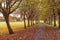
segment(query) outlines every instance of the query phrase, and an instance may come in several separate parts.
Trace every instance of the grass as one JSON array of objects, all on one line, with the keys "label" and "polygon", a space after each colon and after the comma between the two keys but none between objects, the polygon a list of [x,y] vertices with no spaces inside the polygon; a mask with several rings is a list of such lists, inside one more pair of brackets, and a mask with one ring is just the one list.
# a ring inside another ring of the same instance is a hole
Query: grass
[{"label": "grass", "polygon": [[[24,28],[24,21],[19,21],[21,22],[10,22],[10,25],[14,32]],[[5,22],[0,22],[0,34],[4,34],[9,32],[8,31],[7,26]],[[28,26],[28,21],[26,19],[26,26]],[[35,24],[35,21],[34,22]],[[31,26],[31,23],[30,24]]]},{"label": "grass", "polygon": [[[10,22],[11,28],[14,30],[12,31],[17,31],[19,29],[23,29],[24,27],[24,22],[22,21],[20,22]],[[8,31],[7,26],[5,22],[0,22],[0,34],[7,33],[8,33]],[[27,24],[28,22],[26,20],[26,25],[29,26]]]}]

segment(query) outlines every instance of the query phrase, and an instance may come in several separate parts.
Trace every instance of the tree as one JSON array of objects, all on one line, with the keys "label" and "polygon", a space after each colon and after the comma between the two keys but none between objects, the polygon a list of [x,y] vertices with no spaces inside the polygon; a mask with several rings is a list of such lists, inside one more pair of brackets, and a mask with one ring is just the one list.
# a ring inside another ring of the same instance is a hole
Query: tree
[{"label": "tree", "polygon": [[60,9],[58,9],[58,14],[59,22],[58,20],[59,24],[59,29],[60,27]]},{"label": "tree", "polygon": [[30,18],[32,13],[33,15],[32,11],[32,7],[35,5],[36,6],[38,2],[38,0],[24,0],[21,5],[22,8],[20,9],[23,10],[24,14],[25,15],[26,15],[28,22],[28,27],[30,27]]},{"label": "tree", "polygon": [[60,0],[58,0],[57,3],[57,9],[58,19],[59,21],[58,20],[59,26],[60,29]]},{"label": "tree", "polygon": [[[54,21],[54,26],[56,26],[56,20],[57,14],[56,16],[57,12],[59,14],[60,13],[56,11],[58,11],[60,7],[59,8],[60,2],[60,0],[51,0],[49,1],[53,11]],[[58,16],[59,16],[60,15],[58,15]],[[60,23],[59,22],[59,24],[60,24]]]},{"label": "tree", "polygon": [[10,24],[9,23],[9,15],[15,11],[19,6],[22,0],[1,0],[0,3],[0,11],[3,15],[5,19],[7,26],[9,33],[9,34],[13,34],[14,33],[12,29],[11,28]]}]

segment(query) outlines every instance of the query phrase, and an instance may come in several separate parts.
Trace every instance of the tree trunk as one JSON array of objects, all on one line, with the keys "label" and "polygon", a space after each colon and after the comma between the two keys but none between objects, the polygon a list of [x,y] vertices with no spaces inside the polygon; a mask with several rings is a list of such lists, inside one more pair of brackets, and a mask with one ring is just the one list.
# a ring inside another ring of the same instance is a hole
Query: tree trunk
[{"label": "tree trunk", "polygon": [[9,34],[13,34],[14,33],[12,29],[11,28],[10,24],[9,23],[9,15],[4,15],[4,16],[7,26],[9,33]]},{"label": "tree trunk", "polygon": [[28,27],[30,27],[30,22],[28,17]]},{"label": "tree trunk", "polygon": [[25,17],[25,13],[24,15],[24,28],[26,28],[26,24]]},{"label": "tree trunk", "polygon": [[54,26],[56,26],[56,17],[54,12]]},{"label": "tree trunk", "polygon": [[46,23],[46,19],[45,18],[44,23]]},{"label": "tree trunk", "polygon": [[59,16],[59,29],[60,27],[60,14]]},{"label": "tree trunk", "polygon": [[32,25],[34,25],[33,19],[32,21]]},{"label": "tree trunk", "polygon": [[32,18],[31,20],[31,27],[32,25]]},{"label": "tree trunk", "polygon": [[58,11],[58,15],[59,19],[58,17],[59,21],[58,20],[59,23],[59,29],[60,27],[60,11]]},{"label": "tree trunk", "polygon": [[34,19],[33,21],[33,26],[34,24]]},{"label": "tree trunk", "polygon": [[49,26],[50,24],[50,17],[49,19]]},{"label": "tree trunk", "polygon": [[56,26],[56,17],[55,12],[55,8],[53,8],[53,14],[54,18],[53,16],[54,20],[54,26]]},{"label": "tree trunk", "polygon": [[50,25],[52,25],[52,18],[50,18]]}]

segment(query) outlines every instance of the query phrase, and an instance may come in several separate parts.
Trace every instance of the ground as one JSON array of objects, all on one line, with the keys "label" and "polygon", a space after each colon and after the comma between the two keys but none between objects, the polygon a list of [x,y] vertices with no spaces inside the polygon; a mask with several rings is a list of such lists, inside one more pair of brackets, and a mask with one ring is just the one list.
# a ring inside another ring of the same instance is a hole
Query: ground
[{"label": "ground", "polygon": [[26,29],[23,29],[18,31],[11,35],[0,35],[0,40],[60,40],[60,29],[58,28],[54,28],[47,25],[40,23],[42,24],[38,24],[33,26]]}]

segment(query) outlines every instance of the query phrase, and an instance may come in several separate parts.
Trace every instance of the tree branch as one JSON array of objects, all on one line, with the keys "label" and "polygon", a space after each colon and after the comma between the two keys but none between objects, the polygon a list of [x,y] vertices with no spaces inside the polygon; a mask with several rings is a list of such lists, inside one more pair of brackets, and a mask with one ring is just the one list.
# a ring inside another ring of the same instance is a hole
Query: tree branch
[{"label": "tree branch", "polygon": [[0,12],[2,12],[2,13],[6,11],[2,8],[2,0],[0,3]]},{"label": "tree branch", "polygon": [[14,6],[15,3],[19,1],[18,0],[14,0],[16,1],[10,6],[11,9],[13,5]]},{"label": "tree branch", "polygon": [[0,7],[0,12],[2,13],[3,12]]},{"label": "tree branch", "polygon": [[10,12],[10,14],[14,12],[20,5],[20,3],[23,1],[21,0],[17,6]]},{"label": "tree branch", "polygon": [[6,11],[0,6],[0,12],[2,12],[2,13]]}]

